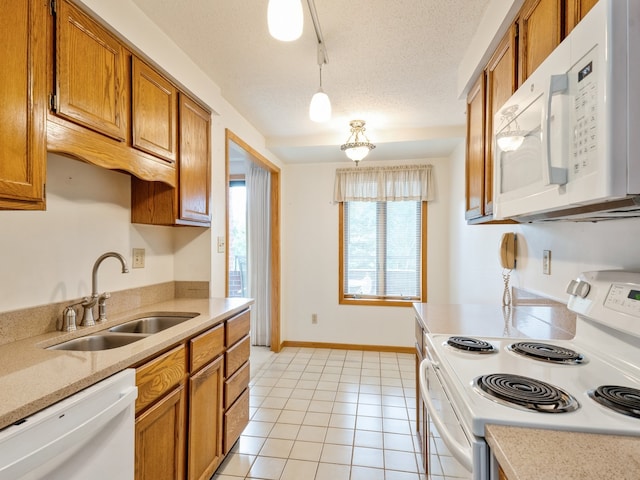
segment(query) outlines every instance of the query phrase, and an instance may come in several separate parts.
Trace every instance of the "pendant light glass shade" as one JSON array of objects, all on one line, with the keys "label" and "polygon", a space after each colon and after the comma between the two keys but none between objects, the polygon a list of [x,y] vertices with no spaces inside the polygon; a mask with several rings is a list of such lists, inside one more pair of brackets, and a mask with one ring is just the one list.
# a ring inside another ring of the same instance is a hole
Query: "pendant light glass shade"
[{"label": "pendant light glass shade", "polygon": [[320,89],[312,98],[309,109],[309,116],[312,121],[320,123],[326,122],[330,120],[332,111],[330,100],[327,94]]},{"label": "pendant light glass shade", "polygon": [[269,0],[267,13],[269,33],[275,38],[282,41],[293,41],[297,39],[301,36],[303,29],[303,12],[301,0]]},{"label": "pendant light glass shade", "polygon": [[[329,96],[322,90],[322,67],[326,57],[323,55],[319,64],[319,88],[312,98],[309,109],[309,116],[312,121],[320,123],[326,122],[330,120],[332,111]],[[321,52],[319,49],[319,56]]]}]

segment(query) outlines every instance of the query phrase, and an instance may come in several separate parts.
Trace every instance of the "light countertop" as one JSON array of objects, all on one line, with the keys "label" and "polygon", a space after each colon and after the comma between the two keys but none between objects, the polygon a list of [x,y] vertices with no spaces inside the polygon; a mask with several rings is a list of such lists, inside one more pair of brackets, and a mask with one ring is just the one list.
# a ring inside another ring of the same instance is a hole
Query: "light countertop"
[{"label": "light countertop", "polygon": [[[77,331],[69,333],[51,332],[0,346],[0,429],[11,424],[91,385],[115,373],[132,366],[246,309],[254,302],[250,299],[238,298],[216,299],[193,299],[181,298],[148,305],[111,318],[106,323],[90,327],[79,327]],[[90,352],[54,350],[47,350],[46,347],[112,327],[118,324],[150,314],[159,314],[169,312],[197,312],[197,316],[180,324],[127,345],[114,349]]]},{"label": "light countertop", "polygon": [[552,339],[570,339],[574,336],[576,315],[568,310],[565,305],[555,302],[550,304],[520,305],[512,307],[510,312],[497,305],[471,304],[437,304],[417,303],[413,305],[418,318],[429,333],[445,333],[471,335],[489,337],[502,337]]},{"label": "light countertop", "polygon": [[534,429],[493,425],[486,425],[486,439],[508,480],[536,480],[543,479],[582,480],[610,479],[623,480],[637,480],[640,476],[640,438],[632,437]]}]

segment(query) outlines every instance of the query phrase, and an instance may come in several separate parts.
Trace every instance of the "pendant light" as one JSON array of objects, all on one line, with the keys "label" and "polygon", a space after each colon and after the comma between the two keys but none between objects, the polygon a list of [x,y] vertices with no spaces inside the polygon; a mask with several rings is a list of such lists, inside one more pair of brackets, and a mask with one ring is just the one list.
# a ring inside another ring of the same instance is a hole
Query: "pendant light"
[{"label": "pendant light", "polygon": [[329,96],[322,90],[322,66],[327,63],[325,50],[323,43],[318,43],[318,53],[319,75],[320,82],[318,91],[313,96],[309,108],[309,116],[312,121],[320,123],[326,122],[330,120],[332,111]]},{"label": "pendant light", "polygon": [[283,41],[292,41],[296,40],[301,36],[303,29],[303,12],[301,0],[269,0],[268,7],[267,16],[269,32],[273,38]]},{"label": "pendant light", "polygon": [[344,151],[348,158],[349,158],[355,162],[357,167],[362,159],[367,156],[370,150],[371,150],[377,147],[369,141],[365,134],[365,121],[361,120],[354,120],[350,122],[351,130],[350,136],[345,144],[341,145],[341,150]]}]

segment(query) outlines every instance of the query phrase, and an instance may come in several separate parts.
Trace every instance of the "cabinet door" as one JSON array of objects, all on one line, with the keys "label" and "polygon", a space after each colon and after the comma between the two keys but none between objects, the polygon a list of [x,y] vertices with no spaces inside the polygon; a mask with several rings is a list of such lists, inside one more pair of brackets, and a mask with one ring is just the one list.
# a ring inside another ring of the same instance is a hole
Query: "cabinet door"
[{"label": "cabinet door", "polygon": [[210,128],[211,114],[186,96],[180,95],[180,134],[179,189],[180,220],[211,223],[210,209],[210,185],[211,181],[210,166]]},{"label": "cabinet door", "polygon": [[566,0],[566,34],[568,34],[584,17],[597,2],[597,0]]},{"label": "cabinet door", "polygon": [[523,83],[530,75],[555,48],[561,42],[563,30],[562,22],[564,10],[564,0],[527,0],[521,9],[521,13],[518,19],[520,58],[519,84]]},{"label": "cabinet door", "polygon": [[188,479],[193,480],[206,480],[210,478],[222,460],[223,394],[224,377],[223,373],[224,357],[220,356],[212,362],[190,378],[190,385],[189,389],[190,397],[188,440]]},{"label": "cabinet door", "polygon": [[135,480],[180,480],[184,479],[185,466],[184,455],[185,396],[184,385],[182,384],[157,402],[144,413],[136,419],[135,434]]},{"label": "cabinet door", "polygon": [[118,140],[125,140],[127,126],[126,91],[127,86],[126,51],[120,42],[103,28],[66,1],[60,0],[58,6],[56,17],[57,55],[56,53],[57,114],[72,121]]},{"label": "cabinet door", "polygon": [[493,137],[494,127],[501,124],[495,125],[496,117],[502,106],[511,96],[517,88],[516,75],[516,29],[513,25],[502,40],[488,64],[486,71],[486,90],[487,94],[486,103],[486,124],[484,175],[484,215],[492,214],[493,200]]},{"label": "cabinet door", "polygon": [[485,76],[483,71],[470,91],[467,100],[467,128],[466,151],[466,201],[465,216],[467,220],[484,216],[484,194],[485,182],[484,178],[485,132]]},{"label": "cabinet door", "polygon": [[132,57],[132,124],[133,130],[132,143],[134,147],[175,164],[177,157],[177,90],[175,86],[160,74],[136,57]]},{"label": "cabinet door", "polygon": [[46,156],[46,131],[45,127],[46,111],[46,21],[48,13],[48,6],[33,0],[8,0],[4,5],[0,21],[3,43],[3,53],[0,57],[0,70],[4,73],[0,85],[0,146],[0,209],[44,209],[44,191]]}]

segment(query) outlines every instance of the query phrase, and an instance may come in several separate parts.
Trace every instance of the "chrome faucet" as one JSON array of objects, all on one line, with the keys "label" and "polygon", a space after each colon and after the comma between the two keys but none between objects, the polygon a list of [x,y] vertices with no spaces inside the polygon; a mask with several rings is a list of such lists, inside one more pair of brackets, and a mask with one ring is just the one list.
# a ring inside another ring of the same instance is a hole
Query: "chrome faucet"
[{"label": "chrome faucet", "polygon": [[106,321],[106,300],[111,297],[109,292],[104,292],[101,296],[98,292],[97,280],[98,269],[103,260],[110,257],[116,258],[121,262],[123,274],[129,272],[125,258],[120,254],[116,252],[107,252],[99,257],[94,264],[92,272],[92,292],[90,297],[85,297],[81,304],[84,309],[83,317],[81,325],[86,326],[90,326],[95,325],[93,312],[93,308],[97,302],[99,313],[98,322],[102,322]]}]

